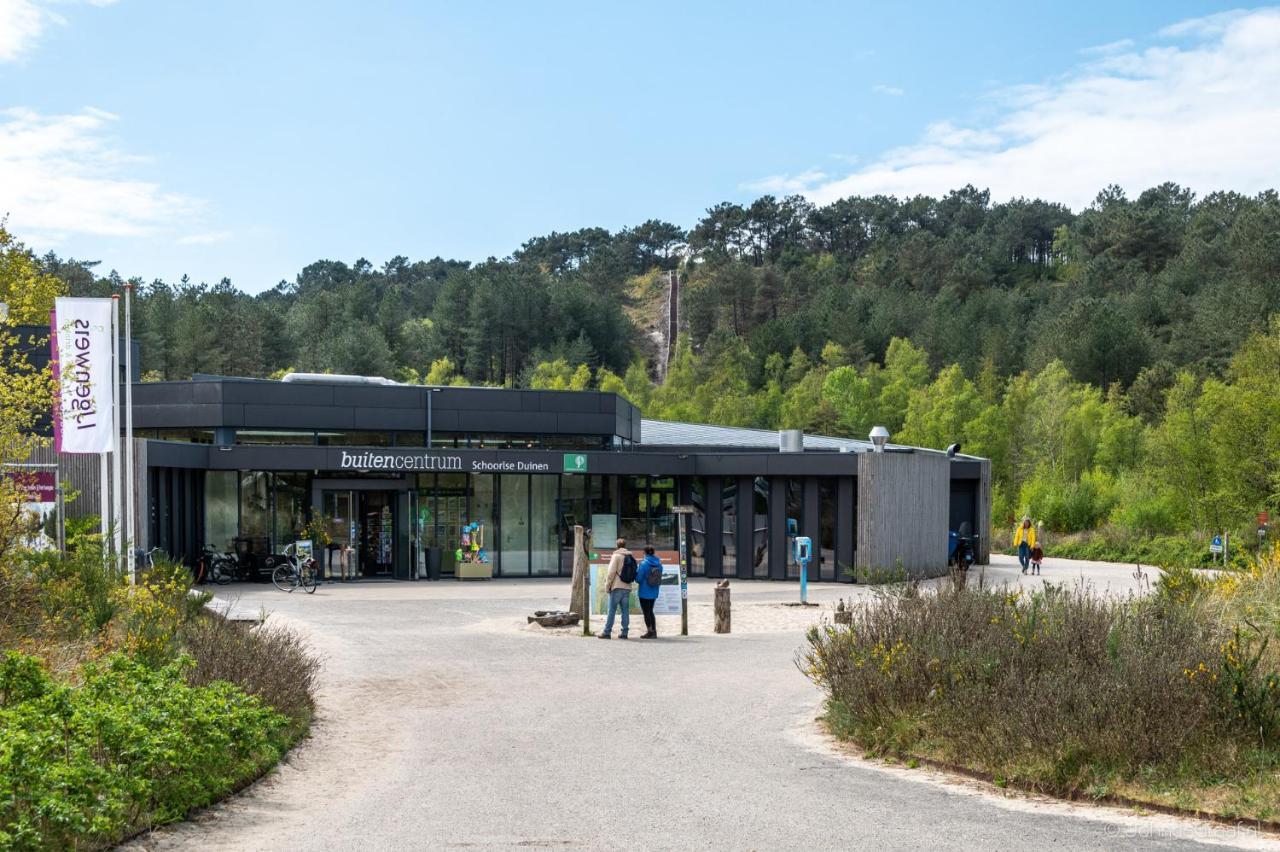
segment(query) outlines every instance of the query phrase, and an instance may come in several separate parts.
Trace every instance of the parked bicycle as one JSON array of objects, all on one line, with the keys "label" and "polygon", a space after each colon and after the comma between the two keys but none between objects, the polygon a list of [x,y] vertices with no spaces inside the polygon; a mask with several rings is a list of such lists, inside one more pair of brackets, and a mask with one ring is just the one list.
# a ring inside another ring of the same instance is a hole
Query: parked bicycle
[{"label": "parked bicycle", "polygon": [[167,554],[162,551],[160,547],[156,546],[148,550],[141,548],[135,548],[135,563],[137,571],[149,571],[155,567],[157,553],[163,559],[167,559]]},{"label": "parked bicycle", "polygon": [[314,559],[300,556],[296,551],[296,545],[290,544],[284,548],[285,561],[276,567],[272,574],[272,582],[280,590],[290,593],[301,586],[308,594],[314,593],[318,585],[318,570]]},{"label": "parked bicycle", "polygon": [[220,553],[211,545],[206,545],[203,549],[198,565],[196,583],[212,582],[219,585],[225,585],[241,577],[237,558],[232,552]]}]

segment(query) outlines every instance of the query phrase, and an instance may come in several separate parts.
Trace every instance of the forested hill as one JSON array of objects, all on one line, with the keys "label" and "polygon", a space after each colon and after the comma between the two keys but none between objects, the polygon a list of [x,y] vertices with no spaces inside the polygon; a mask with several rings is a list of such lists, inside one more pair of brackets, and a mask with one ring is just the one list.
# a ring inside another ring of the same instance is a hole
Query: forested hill
[{"label": "forested hill", "polygon": [[[412,381],[580,387],[596,385],[626,393],[653,416],[861,435],[875,421],[925,444],[958,438],[995,459],[1006,510],[1034,504],[1026,490],[1047,463],[1055,481],[1076,488],[1094,470],[1117,478],[1147,455],[1167,404],[1201,405],[1204,380],[1238,381],[1228,366],[1250,334],[1263,332],[1280,306],[1280,197],[1272,190],[1251,198],[1221,191],[1197,199],[1189,189],[1166,183],[1130,198],[1117,188],[1107,188],[1080,214],[1052,201],[1018,199],[993,205],[987,192],[965,187],[940,198],[849,198],[818,208],[799,197],[763,197],[748,206],[720,203],[689,230],[656,220],[615,233],[599,228],[534,237],[507,258],[480,263],[394,258],[383,265],[320,260],[268,291],[249,297],[226,282],[211,286],[156,281],[141,287],[135,326],[149,377],[184,378],[195,372],[264,376],[286,369],[382,375]],[[666,270],[679,268],[685,284],[681,315],[687,330],[665,386],[652,387],[643,332]],[[115,278],[99,279],[90,265],[47,256],[45,266],[81,295],[106,292]],[[1272,460],[1248,474],[1249,490],[1230,499],[1235,511],[1280,493]],[[1069,408],[1045,412],[1063,434],[1031,434],[1035,405]],[[1097,522],[1111,509],[1102,505],[1068,527]],[[1093,421],[1071,425],[1078,411],[1092,411]],[[1194,523],[1183,506],[1178,524]]]}]

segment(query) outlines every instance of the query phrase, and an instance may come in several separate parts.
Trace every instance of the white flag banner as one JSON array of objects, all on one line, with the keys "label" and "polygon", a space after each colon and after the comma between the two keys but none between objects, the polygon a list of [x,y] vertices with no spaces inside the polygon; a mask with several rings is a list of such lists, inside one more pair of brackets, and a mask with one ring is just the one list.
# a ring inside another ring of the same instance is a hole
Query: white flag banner
[{"label": "white flag banner", "polygon": [[83,454],[112,452],[114,444],[114,400],[116,382],[112,365],[112,300],[96,298],[56,298],[51,333],[53,364],[58,393],[55,415],[55,438],[58,451]]}]

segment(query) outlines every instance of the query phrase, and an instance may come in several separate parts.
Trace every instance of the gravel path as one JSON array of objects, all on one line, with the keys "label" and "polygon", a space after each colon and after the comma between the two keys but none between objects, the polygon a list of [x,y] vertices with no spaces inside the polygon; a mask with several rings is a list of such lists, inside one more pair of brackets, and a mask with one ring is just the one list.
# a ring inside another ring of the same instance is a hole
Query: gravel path
[{"label": "gravel path", "polygon": [[[709,636],[711,583],[692,584],[694,636],[609,642],[541,632],[523,624],[526,613],[565,605],[567,584],[550,580],[324,586],[313,597],[250,586],[229,593],[241,611],[264,608],[307,631],[326,658],[319,720],[310,739],[277,772],[230,802],[132,843],[134,849],[386,850],[439,848],[688,849],[966,848],[1169,849],[1272,845],[1266,838],[1179,820],[997,794],[922,771],[887,768],[840,756],[813,726],[819,694],[793,666],[804,628],[818,613],[779,605],[799,595],[795,584],[734,583],[734,635]],[[1131,567],[1048,561],[1045,580],[1087,576],[1100,590],[1123,593],[1141,586]],[[1000,557],[986,573],[988,582],[1030,582]],[[810,598],[828,603],[866,588],[815,584]],[[665,619],[658,628],[670,634],[679,619]]]}]

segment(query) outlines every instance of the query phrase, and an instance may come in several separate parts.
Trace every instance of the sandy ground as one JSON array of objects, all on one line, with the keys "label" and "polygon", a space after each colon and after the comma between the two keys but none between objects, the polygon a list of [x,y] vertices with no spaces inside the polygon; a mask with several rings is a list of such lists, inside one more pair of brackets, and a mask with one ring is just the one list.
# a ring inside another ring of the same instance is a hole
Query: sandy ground
[{"label": "sandy ground", "polygon": [[[799,596],[795,583],[734,582],[734,634],[711,634],[712,582],[691,583],[691,636],[678,637],[678,616],[661,619],[659,641],[606,642],[526,625],[526,614],[567,605],[567,583],[551,581],[494,581],[324,586],[312,597],[256,586],[227,590],[227,600],[242,613],[270,609],[272,617],[303,629],[326,659],[315,732],[278,770],[244,793],[183,823],[134,841],[134,849],[380,850],[453,848],[676,849],[890,849],[947,848],[1182,849],[1230,846],[1280,848],[1268,837],[1181,820],[1006,794],[929,772],[882,766],[847,754],[826,739],[815,726],[819,695],[793,665],[807,625],[830,613],[835,600],[872,594],[866,587],[814,583],[809,594],[822,608],[782,607]],[[1131,567],[1047,560],[1044,578],[1022,577],[1011,559],[999,558],[983,575],[987,583],[1087,582],[1100,593],[1123,594],[1145,590]]]}]

